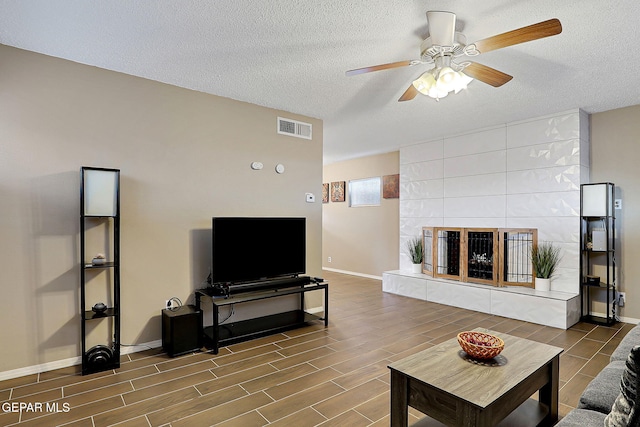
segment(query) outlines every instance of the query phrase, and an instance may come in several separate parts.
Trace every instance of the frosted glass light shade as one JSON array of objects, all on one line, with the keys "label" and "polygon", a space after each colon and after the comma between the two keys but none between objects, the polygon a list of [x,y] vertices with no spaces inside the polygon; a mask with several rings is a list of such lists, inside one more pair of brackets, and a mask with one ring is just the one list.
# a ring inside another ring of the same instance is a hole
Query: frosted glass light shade
[{"label": "frosted glass light shade", "polygon": [[93,169],[83,168],[83,172],[84,186],[83,190],[84,194],[84,215],[91,216],[116,216],[118,209],[118,195],[119,171],[115,170]]},{"label": "frosted glass light shade", "polygon": [[447,66],[441,68],[434,68],[424,73],[412,83],[415,89],[421,93],[437,100],[446,97],[449,92],[453,92],[458,93],[462,90],[467,88],[467,84],[474,80],[460,71],[456,71]]},{"label": "frosted glass light shade", "polygon": [[597,184],[586,184],[582,186],[582,200],[581,215],[595,217],[612,215],[613,191],[613,184],[609,183],[601,183]]}]

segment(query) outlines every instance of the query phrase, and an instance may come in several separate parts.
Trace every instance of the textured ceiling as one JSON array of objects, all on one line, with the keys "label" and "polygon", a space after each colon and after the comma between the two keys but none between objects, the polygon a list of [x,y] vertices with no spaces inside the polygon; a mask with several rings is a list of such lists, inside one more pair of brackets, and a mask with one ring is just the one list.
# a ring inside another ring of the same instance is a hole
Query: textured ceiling
[{"label": "textured ceiling", "polygon": [[[289,0],[253,1],[241,0],[0,0],[0,43],[161,82],[322,119],[324,123],[324,163],[397,149],[402,145],[577,108],[593,113],[640,103],[640,60],[628,48],[637,44],[640,3],[636,0],[503,0],[493,1],[325,0],[321,1]],[[396,101],[412,81],[429,67],[424,65],[347,77],[345,70],[377,64],[419,58],[419,44],[428,32],[425,11],[444,10],[458,14],[457,30],[463,32],[469,42],[552,18],[559,18],[564,28],[560,35],[498,50],[476,57],[476,61],[515,76],[512,81],[497,89],[474,80],[467,90],[437,102],[422,95],[402,104]]]}]

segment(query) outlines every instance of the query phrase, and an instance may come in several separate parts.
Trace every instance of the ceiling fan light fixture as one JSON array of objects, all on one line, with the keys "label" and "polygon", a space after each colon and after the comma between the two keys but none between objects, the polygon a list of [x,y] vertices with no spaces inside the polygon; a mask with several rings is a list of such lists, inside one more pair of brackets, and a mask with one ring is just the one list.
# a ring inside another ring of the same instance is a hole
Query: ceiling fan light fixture
[{"label": "ceiling fan light fixture", "polygon": [[450,67],[447,66],[443,67],[436,67],[424,73],[412,83],[415,89],[422,94],[428,96],[437,100],[445,97],[451,92],[457,93],[466,88],[473,79],[462,72],[454,70]]},{"label": "ceiling fan light fixture", "polygon": [[421,75],[419,78],[413,81],[413,85],[415,89],[422,93],[426,95],[431,89],[435,87],[436,83],[435,77],[432,72],[434,70],[429,70]]},{"label": "ceiling fan light fixture", "polygon": [[458,86],[460,79],[460,75],[450,67],[446,66],[439,69],[437,76],[436,84],[439,89],[448,92],[455,90]]},{"label": "ceiling fan light fixture", "polygon": [[458,85],[454,89],[454,93],[456,94],[462,90],[467,89],[467,85],[474,80],[472,78],[465,74],[461,71],[458,72],[459,78]]},{"label": "ceiling fan light fixture", "polygon": [[437,100],[447,96],[448,91],[442,89],[438,87],[437,81],[435,76],[437,75],[437,69],[435,68],[424,73],[417,79],[413,81],[413,85],[417,91],[424,95],[428,96]]},{"label": "ceiling fan light fixture", "polygon": [[[467,44],[465,35],[455,31],[456,15],[451,12],[439,11],[427,11],[427,18],[429,36],[420,43],[420,58],[383,64],[350,70],[346,72],[347,76],[421,64],[428,64],[433,68],[414,80],[397,101],[402,102],[412,100],[420,93],[438,100],[451,92],[458,93],[465,88],[475,79],[494,87],[499,87],[510,81],[514,77],[495,69],[475,62],[467,61],[461,62],[456,59],[462,56],[471,57],[499,49],[556,35],[562,33],[562,26],[559,20],[555,18],[502,33]],[[465,69],[469,75],[464,74]]]}]

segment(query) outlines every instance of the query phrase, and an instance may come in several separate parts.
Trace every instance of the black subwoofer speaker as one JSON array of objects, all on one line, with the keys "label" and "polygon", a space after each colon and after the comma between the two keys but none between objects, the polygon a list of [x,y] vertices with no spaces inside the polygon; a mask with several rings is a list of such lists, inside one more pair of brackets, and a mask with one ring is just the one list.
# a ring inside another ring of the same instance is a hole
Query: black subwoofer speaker
[{"label": "black subwoofer speaker", "polygon": [[202,312],[198,310],[192,305],[187,305],[172,309],[162,309],[162,345],[167,354],[171,357],[202,349]]}]

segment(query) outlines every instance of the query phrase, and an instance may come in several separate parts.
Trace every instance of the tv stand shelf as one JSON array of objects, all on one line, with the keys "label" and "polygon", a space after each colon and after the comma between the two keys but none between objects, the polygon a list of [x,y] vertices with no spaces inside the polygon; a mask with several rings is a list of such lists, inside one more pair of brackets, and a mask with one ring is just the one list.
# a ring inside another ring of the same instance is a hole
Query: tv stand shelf
[{"label": "tv stand shelf", "polygon": [[[212,295],[210,289],[200,289],[195,291],[196,309],[201,309],[201,299],[206,298],[211,300],[213,308],[213,325],[203,328],[204,332],[205,346],[212,349],[215,355],[219,353],[219,347],[300,327],[317,320],[323,320],[325,327],[328,326],[328,283],[323,282],[290,287],[273,289],[265,291],[245,292],[227,297]],[[296,310],[229,323],[219,324],[219,308],[224,306],[279,297],[300,294],[300,308]],[[324,312],[322,317],[306,312],[304,308],[304,293],[318,290],[324,290]]]}]

